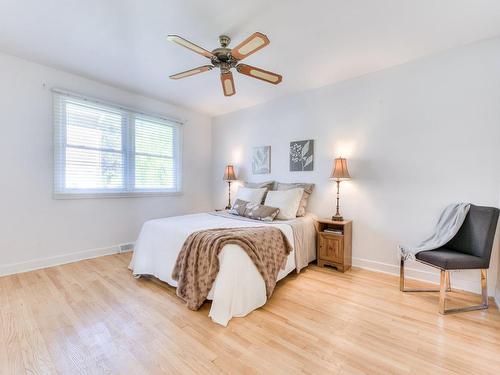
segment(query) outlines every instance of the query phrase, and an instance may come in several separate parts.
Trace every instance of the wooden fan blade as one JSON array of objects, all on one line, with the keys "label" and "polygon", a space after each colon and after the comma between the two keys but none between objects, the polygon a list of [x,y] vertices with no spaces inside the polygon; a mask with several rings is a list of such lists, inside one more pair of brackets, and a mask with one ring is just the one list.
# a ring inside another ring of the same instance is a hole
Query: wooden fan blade
[{"label": "wooden fan blade", "polygon": [[168,78],[173,79],[181,79],[187,77],[204,72],[209,71],[214,67],[210,65],[206,65],[204,66],[200,66],[200,67],[185,71],[172,75]]},{"label": "wooden fan blade", "polygon": [[255,67],[244,64],[239,64],[236,68],[239,73],[244,74],[248,76],[262,80],[269,83],[275,84],[279,84],[282,80],[282,76],[278,74],[268,71]]},{"label": "wooden fan blade", "polygon": [[208,58],[210,58],[214,57],[214,54],[185,39],[177,35],[168,35],[167,38],[168,40],[176,43],[194,52],[204,56]]},{"label": "wooden fan blade", "polygon": [[231,54],[236,60],[241,60],[256,52],[261,49],[270,44],[270,42],[266,35],[256,32],[246,39],[231,50]]},{"label": "wooden fan blade", "polygon": [[235,94],[235,87],[232,73],[230,72],[226,72],[228,73],[221,73],[221,80],[223,91],[225,96],[231,96]]}]

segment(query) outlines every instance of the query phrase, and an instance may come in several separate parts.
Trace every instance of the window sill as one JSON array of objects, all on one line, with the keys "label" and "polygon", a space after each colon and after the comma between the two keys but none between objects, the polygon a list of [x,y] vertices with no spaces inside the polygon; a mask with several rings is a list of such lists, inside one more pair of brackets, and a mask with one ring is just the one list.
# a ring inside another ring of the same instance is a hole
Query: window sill
[{"label": "window sill", "polygon": [[136,198],[159,197],[180,196],[184,194],[181,192],[125,192],[121,193],[53,193],[53,199],[57,200],[80,199],[98,199],[121,198]]}]

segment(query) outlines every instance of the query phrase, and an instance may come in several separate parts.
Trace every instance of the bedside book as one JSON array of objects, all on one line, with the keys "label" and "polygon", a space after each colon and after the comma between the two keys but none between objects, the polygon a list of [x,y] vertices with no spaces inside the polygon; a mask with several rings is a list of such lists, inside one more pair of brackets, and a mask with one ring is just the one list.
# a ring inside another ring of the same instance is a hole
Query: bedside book
[{"label": "bedside book", "polygon": [[343,235],[343,230],[339,229],[338,229],[327,228],[322,231],[326,233],[331,233],[336,234]]}]

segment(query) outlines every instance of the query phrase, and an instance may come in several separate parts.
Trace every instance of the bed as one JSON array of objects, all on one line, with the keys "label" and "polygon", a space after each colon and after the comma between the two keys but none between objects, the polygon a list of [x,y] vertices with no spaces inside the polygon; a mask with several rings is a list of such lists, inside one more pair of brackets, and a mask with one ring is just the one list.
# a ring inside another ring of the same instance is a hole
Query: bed
[{"label": "bed", "polygon": [[[276,220],[272,222],[264,222],[240,217],[226,213],[201,213],[151,220],[144,223],[136,243],[130,266],[134,276],[139,277],[143,275],[153,276],[175,287],[177,283],[172,277],[172,272],[178,255],[184,242],[191,233],[204,229],[257,227],[270,225],[279,228],[292,246],[292,250],[288,256],[285,267],[278,274],[279,281],[294,270],[298,271],[316,258],[314,218],[309,214],[305,216],[291,220]],[[266,303],[266,291],[264,281],[254,264],[242,248],[237,245],[225,245],[219,255],[220,267],[219,272],[207,299],[212,300],[209,316],[216,323],[226,326],[232,317],[242,317]]]}]

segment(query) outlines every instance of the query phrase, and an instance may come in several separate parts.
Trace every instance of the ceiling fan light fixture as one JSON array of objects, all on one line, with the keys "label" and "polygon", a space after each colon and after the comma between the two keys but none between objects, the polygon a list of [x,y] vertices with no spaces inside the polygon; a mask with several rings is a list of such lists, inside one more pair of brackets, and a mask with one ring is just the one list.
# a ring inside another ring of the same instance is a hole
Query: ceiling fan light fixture
[{"label": "ceiling fan light fixture", "polygon": [[276,85],[282,81],[282,76],[278,74],[255,67],[244,64],[238,64],[240,60],[245,58],[270,44],[270,42],[266,35],[256,32],[232,49],[227,47],[231,40],[229,36],[223,35],[219,36],[220,47],[215,49],[211,52],[206,50],[187,40],[177,35],[168,35],[168,40],[178,44],[210,59],[212,64],[203,66],[169,76],[172,79],[179,79],[184,78],[210,70],[215,67],[220,69],[222,88],[225,96],[233,96],[236,92],[233,77],[231,71],[233,67],[240,73]]}]

